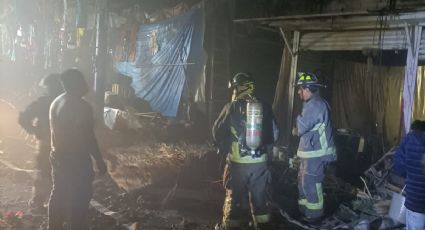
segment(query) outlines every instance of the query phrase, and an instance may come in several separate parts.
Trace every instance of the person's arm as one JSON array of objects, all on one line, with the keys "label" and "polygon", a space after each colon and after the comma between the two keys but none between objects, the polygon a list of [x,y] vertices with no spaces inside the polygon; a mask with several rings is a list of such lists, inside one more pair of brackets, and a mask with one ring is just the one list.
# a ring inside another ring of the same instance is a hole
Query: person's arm
[{"label": "person's arm", "polygon": [[305,105],[303,108],[302,114],[300,114],[297,118],[297,127],[298,136],[301,136],[313,129],[313,127],[317,124],[319,113],[318,115],[318,111],[314,109],[311,105]]},{"label": "person's arm", "polygon": [[407,139],[409,138],[408,134],[402,141],[394,156],[394,162],[393,171],[395,174],[404,178],[406,177],[406,165],[405,167],[406,159],[406,147]]},{"label": "person's arm", "polygon": [[38,104],[38,100],[31,103],[31,104],[26,107],[26,109],[19,114],[18,121],[19,125],[28,133],[33,135],[37,135],[38,133],[37,126],[36,128],[33,124],[33,122],[37,117],[38,112],[37,108],[39,107]]},{"label": "person's arm", "polygon": [[99,171],[100,176],[101,175],[105,174],[107,170],[106,165],[100,151],[96,137],[94,131],[94,120],[92,108],[87,104],[85,117],[86,116],[85,120],[87,121],[86,126],[86,130],[85,130],[87,141],[89,152],[94,159],[95,159],[97,167]]}]

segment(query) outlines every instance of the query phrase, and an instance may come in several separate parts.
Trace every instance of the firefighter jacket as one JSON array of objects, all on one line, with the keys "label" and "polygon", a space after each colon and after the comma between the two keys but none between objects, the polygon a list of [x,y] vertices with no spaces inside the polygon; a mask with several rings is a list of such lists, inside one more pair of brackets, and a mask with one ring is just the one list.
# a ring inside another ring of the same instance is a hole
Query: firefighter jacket
[{"label": "firefighter jacket", "polygon": [[330,161],[334,161],[336,158],[336,153],[331,122],[329,104],[317,93],[312,95],[312,96],[308,101],[304,102],[303,107],[302,114],[297,117],[297,128],[300,139],[297,156],[304,159],[308,158],[325,157]]},{"label": "firefighter jacket", "polygon": [[421,131],[410,131],[403,139],[394,157],[394,163],[393,172],[400,176],[406,178],[405,182],[406,188],[405,187],[406,195],[405,207],[411,211],[425,214],[425,171],[423,161],[425,158],[425,132]]},{"label": "firefighter jacket", "polygon": [[225,105],[219,116],[215,122],[213,128],[213,137],[215,142],[218,147],[220,152],[228,153],[228,160],[237,163],[258,163],[267,161],[266,146],[274,143],[278,136],[278,130],[272,111],[271,106],[259,100],[263,106],[262,133],[261,145],[259,149],[260,153],[257,157],[253,157],[249,154],[246,153],[246,144],[245,140],[246,130],[246,113],[247,99],[239,98]]}]

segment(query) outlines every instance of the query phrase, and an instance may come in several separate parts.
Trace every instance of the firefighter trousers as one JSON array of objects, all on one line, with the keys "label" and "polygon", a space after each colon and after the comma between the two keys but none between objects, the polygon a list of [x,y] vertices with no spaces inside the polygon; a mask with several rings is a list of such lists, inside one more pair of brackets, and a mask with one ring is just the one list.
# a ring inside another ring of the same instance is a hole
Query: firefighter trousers
[{"label": "firefighter trousers", "polygon": [[298,203],[301,211],[306,217],[311,219],[320,218],[323,214],[323,207],[324,201],[322,187],[322,182],[325,176],[325,170],[327,166],[328,162],[321,157],[303,159],[302,157],[298,174],[298,182],[299,198]]},{"label": "firefighter trousers", "polygon": [[253,218],[255,224],[264,224],[270,222],[270,212],[267,204],[269,200],[267,189],[271,179],[270,173],[265,162],[263,163],[235,163],[231,162],[226,165],[224,176],[224,186],[226,189],[226,196],[223,209],[223,218],[222,223],[225,229],[236,228],[247,225]]}]

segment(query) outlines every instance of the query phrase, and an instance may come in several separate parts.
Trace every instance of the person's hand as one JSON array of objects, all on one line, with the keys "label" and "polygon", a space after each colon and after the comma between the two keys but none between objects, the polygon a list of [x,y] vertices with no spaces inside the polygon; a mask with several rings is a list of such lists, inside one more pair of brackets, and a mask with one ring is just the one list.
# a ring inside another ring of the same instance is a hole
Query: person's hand
[{"label": "person's hand", "polygon": [[297,127],[293,127],[292,131],[292,135],[294,136],[298,136],[298,131]]},{"label": "person's hand", "polygon": [[102,160],[100,160],[95,163],[97,163],[98,173],[100,175],[104,175],[107,171],[107,167],[104,161]]},{"label": "person's hand", "polygon": [[297,169],[298,169],[301,163],[301,159],[299,157],[295,156],[296,157],[291,158],[289,164],[290,164],[290,168]]}]

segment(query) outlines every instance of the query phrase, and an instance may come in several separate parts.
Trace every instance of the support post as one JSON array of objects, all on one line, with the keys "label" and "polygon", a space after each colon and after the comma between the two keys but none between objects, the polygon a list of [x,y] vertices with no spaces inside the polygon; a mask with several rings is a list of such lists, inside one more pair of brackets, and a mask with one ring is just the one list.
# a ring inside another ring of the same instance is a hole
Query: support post
[{"label": "support post", "polygon": [[283,29],[280,27],[279,29],[282,36],[284,40],[286,46],[292,57],[294,56],[294,55],[291,45],[289,44],[289,40],[286,35]]},{"label": "support post", "polygon": [[107,36],[108,24],[107,26],[108,18],[108,0],[97,0],[96,30],[96,38],[95,61],[95,83],[94,85],[96,114],[98,118],[103,119],[103,113],[104,101],[106,69],[107,53]]},{"label": "support post", "polygon": [[422,32],[422,26],[416,25],[408,26],[406,23],[405,27],[406,35],[408,46],[405,74],[403,85],[403,116],[404,130],[404,134],[407,134],[410,130],[410,125],[412,118],[414,99],[417,77],[418,58]]},{"label": "support post", "polygon": [[289,129],[287,120],[288,118],[288,91],[290,75],[292,56],[287,46],[286,45],[283,49],[280,69],[279,76],[275,91],[275,97],[273,103],[273,112],[277,121],[280,131],[281,129],[278,145],[288,146],[289,140],[288,134],[285,130]]},{"label": "support post", "polygon": [[288,84],[288,114],[287,125],[288,129],[286,130],[288,139],[286,141],[289,145],[290,141],[291,133],[293,125],[293,107],[294,103],[295,85],[297,72],[298,56],[300,33],[299,31],[294,31],[292,50],[292,55],[293,53],[291,64],[291,69],[290,76]]}]

